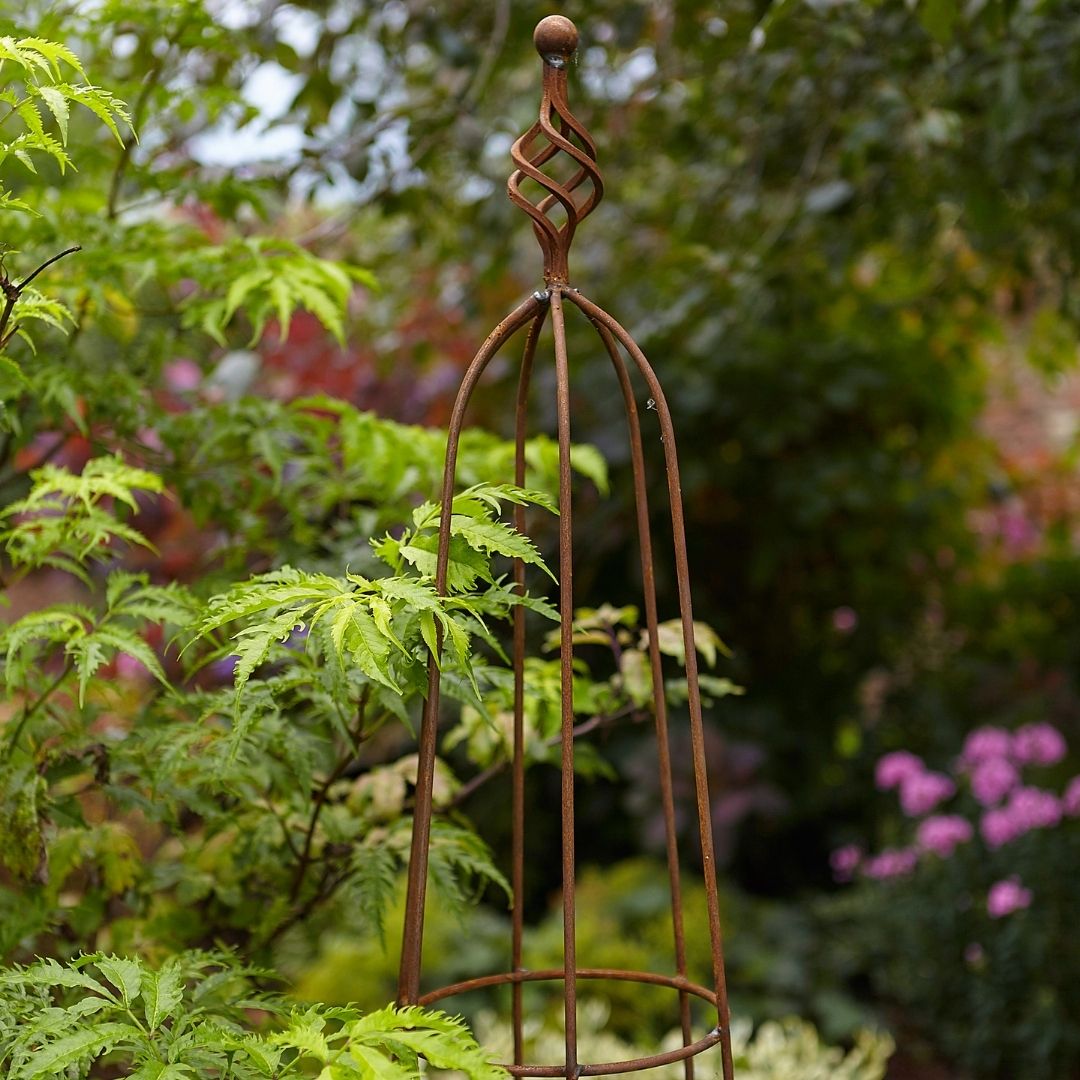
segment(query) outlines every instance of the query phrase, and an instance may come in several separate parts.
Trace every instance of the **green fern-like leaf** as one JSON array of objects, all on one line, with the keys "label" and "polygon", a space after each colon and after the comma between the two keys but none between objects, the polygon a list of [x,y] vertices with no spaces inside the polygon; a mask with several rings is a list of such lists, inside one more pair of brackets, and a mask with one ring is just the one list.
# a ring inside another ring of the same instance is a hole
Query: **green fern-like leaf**
[{"label": "green fern-like leaf", "polygon": [[231,245],[199,250],[197,267],[192,267],[192,276],[202,284],[202,290],[184,302],[184,319],[187,326],[199,327],[222,345],[226,343],[225,332],[239,311],[244,312],[252,329],[251,345],[261,338],[271,317],[277,321],[279,338],[286,339],[294,311],[308,309],[343,345],[348,301],[356,282],[373,289],[377,284],[372,274],[358,267],[323,259],[286,240],[271,238],[246,238]]}]

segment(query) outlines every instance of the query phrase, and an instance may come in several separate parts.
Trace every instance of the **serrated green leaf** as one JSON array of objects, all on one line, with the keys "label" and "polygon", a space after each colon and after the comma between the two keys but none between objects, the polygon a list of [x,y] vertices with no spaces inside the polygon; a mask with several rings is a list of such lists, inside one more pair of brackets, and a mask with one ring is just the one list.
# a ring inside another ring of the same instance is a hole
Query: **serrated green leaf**
[{"label": "serrated green leaf", "polygon": [[155,652],[144,639],[132,631],[112,623],[98,626],[86,641],[106,646],[118,653],[124,653],[139,661],[163,686],[169,687],[170,683]]},{"label": "serrated green leaf", "polygon": [[49,86],[35,87],[33,92],[38,94],[45,103],[55,119],[61,135],[61,141],[66,143],[68,134],[68,121],[70,108],[66,97],[56,88]]},{"label": "serrated green leaf", "polygon": [[419,623],[422,638],[437,666],[441,669],[441,660],[439,644],[434,614],[429,609],[421,612]]},{"label": "serrated green leaf", "polygon": [[[492,580],[489,559],[481,552],[474,549],[460,537],[452,537],[449,549],[449,558],[447,572],[447,588],[452,594],[472,591],[478,579]],[[410,543],[401,546],[399,553],[404,560],[415,567],[422,576],[434,578],[437,566],[438,537],[431,534],[414,537]]]},{"label": "serrated green leaf", "polygon": [[168,1063],[157,1059],[145,1062],[127,1077],[127,1080],[192,1080],[196,1075],[191,1066],[181,1063]]},{"label": "serrated green leaf", "polygon": [[270,1042],[276,1045],[297,1049],[313,1056],[319,1061],[324,1063],[328,1061],[331,1055],[330,1047],[323,1030],[324,1022],[310,1012],[302,1016],[294,1016],[286,1031],[270,1035]]},{"label": "serrated green leaf", "polygon": [[124,1039],[138,1034],[138,1030],[130,1025],[113,1022],[108,1022],[88,1027],[84,1030],[57,1040],[35,1051],[32,1060],[13,1073],[12,1080],[31,1080],[35,1077],[47,1075],[62,1075],[68,1067],[87,1060],[92,1060],[107,1052]]},{"label": "serrated green leaf", "polygon": [[142,967],[138,962],[115,956],[106,956],[94,961],[94,967],[114,986],[120,990],[124,1003],[129,1005],[140,995],[142,983]]},{"label": "serrated green leaf", "polygon": [[455,514],[451,520],[451,535],[459,536],[475,550],[487,554],[497,554],[516,559],[537,566],[555,581],[555,576],[546,565],[531,540],[504,523],[493,520],[482,520]]},{"label": "serrated green leaf", "polygon": [[416,1070],[406,1068],[375,1048],[356,1042],[350,1042],[348,1049],[351,1057],[360,1067],[360,1075],[367,1080],[415,1080],[418,1074]]},{"label": "serrated green leaf", "polygon": [[149,971],[145,972],[142,996],[144,1013],[148,1028],[152,1032],[156,1030],[162,1021],[174,1015],[183,998],[183,977],[179,962],[176,958],[171,958],[157,972]]}]

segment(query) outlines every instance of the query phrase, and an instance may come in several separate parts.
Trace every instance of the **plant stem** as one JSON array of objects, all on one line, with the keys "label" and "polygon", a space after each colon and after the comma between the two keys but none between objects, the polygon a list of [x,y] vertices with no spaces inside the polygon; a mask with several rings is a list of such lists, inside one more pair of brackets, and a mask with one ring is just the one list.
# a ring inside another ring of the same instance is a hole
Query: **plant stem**
[{"label": "plant stem", "polygon": [[0,317],[0,349],[6,345],[11,335],[7,331],[8,326],[13,310],[23,291],[35,278],[51,265],[60,259],[81,249],[81,245],[74,245],[51,257],[41,264],[17,285],[6,279],[0,281],[0,285],[5,297],[5,305]]},{"label": "plant stem", "polygon": [[73,662],[69,660],[49,685],[29,707],[25,709],[17,723],[4,755],[4,761],[9,760],[18,742],[24,728],[29,721],[45,704],[71,672],[73,668]]},{"label": "plant stem", "polygon": [[66,256],[82,250],[81,245],[77,244],[65,249],[46,260],[27,276],[15,289],[20,293],[41,273],[51,265]]},{"label": "plant stem", "polygon": [[363,737],[366,709],[371,688],[366,685],[359,699],[355,724],[355,732],[350,732],[351,745],[348,752],[343,755],[318,790],[290,891],[290,902],[296,901],[311,863],[311,854],[316,827],[332,786],[342,775],[358,754]]},{"label": "plant stem", "polygon": [[[483,785],[504,771],[509,765],[509,760],[501,760],[490,765],[461,786],[446,803],[445,808],[449,809],[458,807]],[[601,727],[631,715],[638,711],[635,706],[628,706],[616,713],[595,716],[575,726],[572,732],[575,739]],[[544,743],[547,748],[558,745],[562,736],[557,734],[548,738]]]}]

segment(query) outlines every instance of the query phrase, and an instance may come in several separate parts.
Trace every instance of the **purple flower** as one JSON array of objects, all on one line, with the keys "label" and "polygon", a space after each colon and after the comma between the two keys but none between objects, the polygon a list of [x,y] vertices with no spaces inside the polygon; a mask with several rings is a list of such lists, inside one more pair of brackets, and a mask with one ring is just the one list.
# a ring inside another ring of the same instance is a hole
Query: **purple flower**
[{"label": "purple flower", "polygon": [[1013,792],[1007,805],[1007,809],[1024,833],[1030,829],[1054,827],[1060,822],[1062,814],[1062,804],[1051,792],[1030,786],[1018,788]]},{"label": "purple flower", "polygon": [[1016,761],[1024,764],[1045,765],[1054,765],[1065,757],[1067,750],[1065,739],[1057,728],[1046,722],[1025,725],[1017,730],[1012,740],[1012,753]]},{"label": "purple flower", "polygon": [[934,853],[943,858],[950,857],[958,845],[970,841],[973,835],[973,828],[965,818],[955,815],[938,815],[926,819],[920,823],[917,832],[917,845],[920,850]]},{"label": "purple flower", "polygon": [[1066,815],[1072,817],[1080,817],[1080,775],[1072,778],[1066,788],[1061,801],[1062,812]]},{"label": "purple flower", "polygon": [[1010,811],[1004,807],[988,811],[983,816],[980,823],[980,831],[983,838],[988,847],[995,849],[1009,843],[1020,835],[1023,830],[1019,827]]},{"label": "purple flower", "polygon": [[1014,765],[1008,759],[995,757],[980,761],[975,764],[971,774],[971,788],[975,797],[980,804],[987,807],[995,805],[1019,783],[1020,777]]},{"label": "purple flower", "polygon": [[951,779],[943,774],[934,772],[924,772],[908,776],[900,785],[900,803],[904,814],[910,817],[921,816],[930,812],[942,801],[955,793],[955,785]]},{"label": "purple flower", "polygon": [[842,606],[835,609],[832,614],[832,627],[839,633],[850,633],[858,626],[858,616],[855,610],[847,606]]},{"label": "purple flower", "polygon": [[1015,789],[1006,805],[988,811],[981,820],[980,828],[983,838],[989,847],[997,848],[1034,829],[1055,827],[1061,820],[1064,803],[1050,792],[1030,786]]},{"label": "purple flower", "polygon": [[972,731],[966,738],[961,754],[961,765],[969,768],[978,762],[993,758],[1003,758],[1009,756],[1012,744],[1012,738],[1009,732],[998,727],[985,726]]},{"label": "purple flower", "polygon": [[884,755],[877,763],[875,774],[875,782],[878,789],[884,791],[897,787],[911,777],[922,774],[925,770],[924,764],[920,758],[907,751],[896,751]]},{"label": "purple flower", "polygon": [[917,863],[917,855],[912,849],[885,849],[876,856],[866,861],[863,866],[863,872],[868,877],[879,880],[907,875],[913,871]]},{"label": "purple flower", "polygon": [[1029,907],[1032,899],[1032,892],[1022,885],[1019,878],[1015,875],[1009,878],[1001,880],[993,884],[989,891],[987,901],[987,909],[991,918],[1001,918],[1021,909]]},{"label": "purple flower", "polygon": [[846,882],[851,880],[854,872],[862,861],[863,853],[860,847],[850,843],[833,851],[830,856],[830,862],[835,878],[838,882]]}]

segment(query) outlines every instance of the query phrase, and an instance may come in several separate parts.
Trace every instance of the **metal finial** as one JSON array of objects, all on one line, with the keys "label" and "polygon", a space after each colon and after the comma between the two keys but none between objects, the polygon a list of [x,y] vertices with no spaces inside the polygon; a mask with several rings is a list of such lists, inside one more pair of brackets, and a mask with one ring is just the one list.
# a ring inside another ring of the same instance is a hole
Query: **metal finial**
[{"label": "metal finial", "polygon": [[543,18],[534,30],[533,41],[541,57],[547,62],[559,66],[566,63],[577,50],[579,36],[576,26],[570,19],[560,15],[553,15]]},{"label": "metal finial", "polygon": [[[578,32],[573,22],[564,16],[553,15],[541,20],[534,32],[533,41],[543,60],[543,90],[538,121],[514,143],[510,153],[516,169],[507,181],[510,199],[533,219],[534,229],[544,255],[544,279],[547,284],[565,284],[568,280],[568,253],[577,226],[598,204],[603,194],[603,180],[596,163],[596,147],[587,130],[574,116],[568,104],[566,65],[577,49]],[[542,172],[542,167],[560,154],[566,154],[578,167],[569,180],[562,182]],[[521,191],[522,183],[528,179],[534,181],[547,193],[535,204]]]}]

